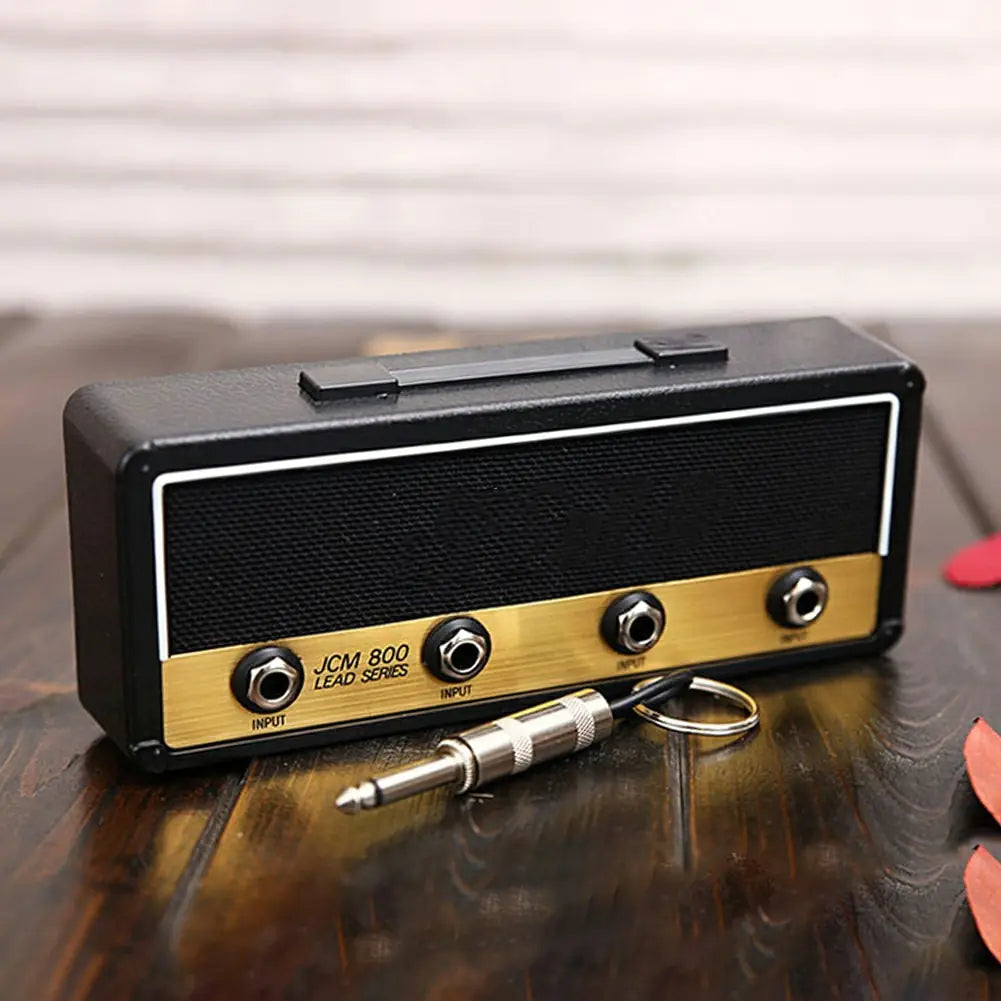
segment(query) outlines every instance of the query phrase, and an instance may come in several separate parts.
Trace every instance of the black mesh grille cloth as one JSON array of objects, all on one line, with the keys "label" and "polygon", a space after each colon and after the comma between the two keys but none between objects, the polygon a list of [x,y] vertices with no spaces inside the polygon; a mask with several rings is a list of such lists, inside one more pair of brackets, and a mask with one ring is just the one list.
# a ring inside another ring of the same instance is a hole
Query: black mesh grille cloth
[{"label": "black mesh grille cloth", "polygon": [[659,429],[175,484],[164,491],[170,646],[173,654],[730,571],[876,550],[888,419],[887,406],[879,404]]}]

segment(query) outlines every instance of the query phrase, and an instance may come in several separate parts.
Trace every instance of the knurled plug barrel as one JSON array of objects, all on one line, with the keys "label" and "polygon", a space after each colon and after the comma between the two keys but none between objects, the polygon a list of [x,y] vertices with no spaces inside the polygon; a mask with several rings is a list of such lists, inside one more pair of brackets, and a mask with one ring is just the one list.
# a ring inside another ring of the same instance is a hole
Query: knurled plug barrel
[{"label": "knurled plug barrel", "polygon": [[346,813],[355,813],[390,803],[440,787],[451,786],[457,795],[475,789],[495,780],[524,771],[538,763],[582,750],[605,739],[612,733],[614,720],[608,701],[594,689],[585,689],[468,730],[440,742],[430,758],[364,781],[343,791],[336,800],[337,808]]}]

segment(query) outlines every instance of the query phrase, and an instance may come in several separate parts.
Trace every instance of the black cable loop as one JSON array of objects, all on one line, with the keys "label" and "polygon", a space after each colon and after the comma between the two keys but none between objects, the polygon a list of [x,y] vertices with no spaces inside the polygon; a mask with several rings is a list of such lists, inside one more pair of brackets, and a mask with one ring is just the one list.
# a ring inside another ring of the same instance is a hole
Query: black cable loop
[{"label": "black cable loop", "polygon": [[688,670],[683,670],[663,677],[637,691],[632,691],[626,695],[609,702],[609,707],[614,718],[621,718],[628,713],[636,706],[642,704],[650,706],[661,703],[684,693],[691,685],[694,675]]}]

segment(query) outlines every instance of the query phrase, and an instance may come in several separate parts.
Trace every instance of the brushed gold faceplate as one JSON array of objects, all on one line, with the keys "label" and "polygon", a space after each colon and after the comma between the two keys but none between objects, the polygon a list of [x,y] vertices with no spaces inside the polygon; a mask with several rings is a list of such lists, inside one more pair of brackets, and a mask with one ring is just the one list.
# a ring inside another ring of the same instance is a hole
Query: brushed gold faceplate
[{"label": "brushed gold faceplate", "polygon": [[[602,614],[609,602],[630,588],[533,603],[477,610],[456,609],[430,618],[303,637],[277,638],[272,642],[291,648],[302,661],[307,676],[303,691],[289,709],[269,716],[249,712],[231,695],[230,677],[239,659],[262,643],[177,655],[162,663],[164,740],[176,749],[457,704],[593,682],[678,667],[866,637],[875,629],[882,558],[874,552],[808,562],[826,578],[830,589],[827,608],[817,622],[802,630],[787,630],[774,623],[765,610],[766,592],[778,574],[802,563],[637,587],[654,593],[665,606],[667,621],[662,640],[644,656],[625,657],[606,646],[598,631]],[[445,684],[422,667],[421,646],[431,626],[451,615],[472,615],[486,627],[492,637],[493,652],[483,672],[466,684]]]}]

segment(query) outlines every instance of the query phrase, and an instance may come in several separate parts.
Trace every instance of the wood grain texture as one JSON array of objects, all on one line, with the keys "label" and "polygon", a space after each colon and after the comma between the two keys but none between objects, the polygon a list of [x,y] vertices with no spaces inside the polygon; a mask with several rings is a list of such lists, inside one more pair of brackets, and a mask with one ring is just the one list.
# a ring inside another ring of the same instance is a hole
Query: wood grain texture
[{"label": "wood grain texture", "polygon": [[227,324],[208,318],[191,316],[188,324],[154,314],[121,316],[96,313],[87,316],[57,317],[14,325],[5,339],[0,332],[0,460],[7,472],[0,498],[0,565],[8,548],[36,521],[60,505],[64,494],[61,415],[64,402],[72,391],[86,382],[124,378],[213,364]]},{"label": "wood grain texture", "polygon": [[89,983],[106,954],[127,951],[138,935],[147,944],[119,963],[120,976],[139,984],[166,918],[207,824],[238,787],[240,771],[205,773],[171,785],[143,781],[115,755],[75,698],[67,531],[63,497],[60,415],[65,396],[82,381],[202,366],[215,359],[228,326],[207,318],[93,316],[36,321],[24,316],[0,348],[0,408],[4,415],[0,457],[6,471],[0,505],[6,549],[0,562],[0,815],[3,819],[0,877],[8,891],[0,908],[0,966],[4,971],[4,997],[86,997]]},{"label": "wood grain texture", "polygon": [[[720,72],[720,56],[697,48],[662,51],[655,46],[616,49],[556,44],[540,38],[531,46],[507,45],[502,34],[493,45],[346,47],[333,58],[327,51],[232,48],[224,52],[187,48],[78,46],[54,43],[9,41],[0,36],[5,82],[4,101],[16,106],[27,98],[38,108],[93,110],[161,106],[195,110],[204,107],[255,113],[262,105],[296,110],[349,110],[378,113],[392,109],[458,114],[515,114],[528,118],[641,116],[670,113],[691,120],[743,111],[758,118],[784,110],[796,116],[883,118],[890,116],[926,122],[930,116],[959,116],[970,122],[997,121],[996,89],[1001,82],[1001,59],[976,45],[965,60],[948,51],[936,57],[880,61],[866,52],[834,49],[824,58],[792,46],[763,57],[753,50],[727,53],[728,72]],[[829,77],[833,68],[842,70],[836,87]],[[103,48],[114,58],[94,59]],[[293,57],[299,72],[289,78]]]},{"label": "wood grain texture", "polygon": [[415,41],[439,45],[479,40],[484,45],[513,39],[525,44],[556,40],[579,46],[650,48],[675,43],[682,27],[689,42],[748,42],[769,52],[775,46],[813,43],[830,52],[832,42],[861,51],[950,47],[958,41],[981,39],[988,46],[1000,31],[994,9],[979,0],[962,0],[945,8],[934,0],[912,0],[904,18],[893,8],[876,8],[866,0],[853,0],[809,10],[785,0],[763,0],[752,10],[738,0],[726,0],[709,8],[695,0],[682,0],[673,7],[674,20],[657,21],[653,5],[632,5],[627,18],[618,7],[584,2],[570,9],[555,3],[516,5],[499,11],[454,0],[435,0],[417,8],[391,0],[335,8],[319,0],[305,0],[297,5],[294,22],[282,0],[247,0],[236,19],[228,5],[197,7],[136,3],[120,11],[114,2],[83,2],[79,0],[36,0],[33,4],[5,9],[0,22],[7,32],[33,32],[36,37],[97,37],[110,41],[140,37],[169,44],[200,42],[222,47],[263,46],[322,48],[345,44],[400,45]]},{"label": "wood grain texture", "polygon": [[[436,794],[354,818],[337,815],[332,801],[343,783],[429,749],[438,734],[426,733],[262,759],[247,766],[149,780],[128,771],[76,704],[72,690],[66,552],[60,511],[45,518],[0,572],[0,870],[9,891],[0,907],[0,965],[10,997],[63,999],[368,998],[732,997],[973,998],[1001,995],[1001,973],[978,943],[963,898],[963,869],[976,841],[1001,856],[1001,836],[963,778],[962,739],[976,714],[1001,724],[1001,691],[996,684],[998,595],[950,592],[936,575],[940,560],[976,532],[964,496],[949,479],[949,461],[932,441],[921,457],[906,638],[886,661],[841,664],[749,680],[762,705],[764,727],[755,737],[722,748],[633,725],[588,754],[552,764],[460,801]],[[313,326],[281,343],[288,356],[334,354],[358,332]],[[269,333],[220,332],[218,358],[247,360],[278,351]],[[979,470],[978,443],[967,438],[964,466]],[[987,380],[994,362],[982,357],[970,378]],[[944,385],[932,392],[935,407],[951,405]]]},{"label": "wood grain texture", "polygon": [[984,535],[1001,530],[1001,464],[999,460],[998,427],[1001,420],[1001,404],[996,375],[1001,369],[1001,343],[996,325],[985,322],[952,323],[945,327],[924,323],[894,324],[892,331],[893,340],[902,350],[920,359],[929,380],[929,397],[933,405],[926,433],[945,456],[949,476],[962,494],[980,534]]},{"label": "wood grain texture", "polygon": [[199,115],[12,115],[0,127],[0,177],[4,182],[73,185],[88,189],[138,183],[211,190],[238,188],[255,191],[308,188],[457,191],[501,194],[578,192],[602,197],[641,192],[778,194],[782,192],[864,193],[888,187],[918,195],[962,189],[996,193],[1001,165],[1001,134],[956,126],[937,135],[901,128],[890,145],[879,125],[823,123],[681,120],[673,125],[669,144],[656,124],[613,119],[603,125],[616,136],[599,161],[591,155],[602,123],[585,119],[577,122],[462,119],[413,121],[384,114],[362,124],[353,116],[260,115],[260,120],[220,122],[204,111]]},{"label": "wood grain texture", "polygon": [[991,256],[935,255],[884,256],[877,264],[864,256],[778,259],[754,251],[724,260],[699,261],[688,256],[641,259],[626,257],[573,261],[512,255],[490,260],[468,260],[463,256],[417,257],[384,255],[376,260],[356,246],[332,256],[304,247],[279,251],[247,245],[238,264],[204,246],[151,247],[138,233],[135,239],[94,244],[68,239],[55,248],[25,239],[0,252],[0,300],[28,301],[70,311],[95,301],[130,310],[182,301],[208,311],[222,309],[251,322],[267,317],[316,318],[333,309],[371,325],[380,319],[393,325],[408,317],[453,328],[491,324],[523,328],[527,325],[593,323],[597,317],[613,328],[679,324],[709,318],[731,323],[735,317],[799,316],[828,312],[875,317],[889,310],[904,314],[919,311],[930,316],[989,315],[998,308],[998,267]]},{"label": "wood grain texture", "polygon": [[255,316],[289,312],[385,317],[389,311],[441,321],[534,323],[581,314],[612,320],[810,311],[970,313],[1001,308],[998,165],[1001,160],[1001,27],[991,0],[910,4],[904,17],[891,0],[820,5],[807,13],[791,0],[627,6],[549,1],[478,11],[453,0],[355,5],[249,0],[238,7],[136,1],[124,11],[84,0],[47,0],[0,9],[0,301],[78,308],[97,301],[124,307],[189,303]]}]

